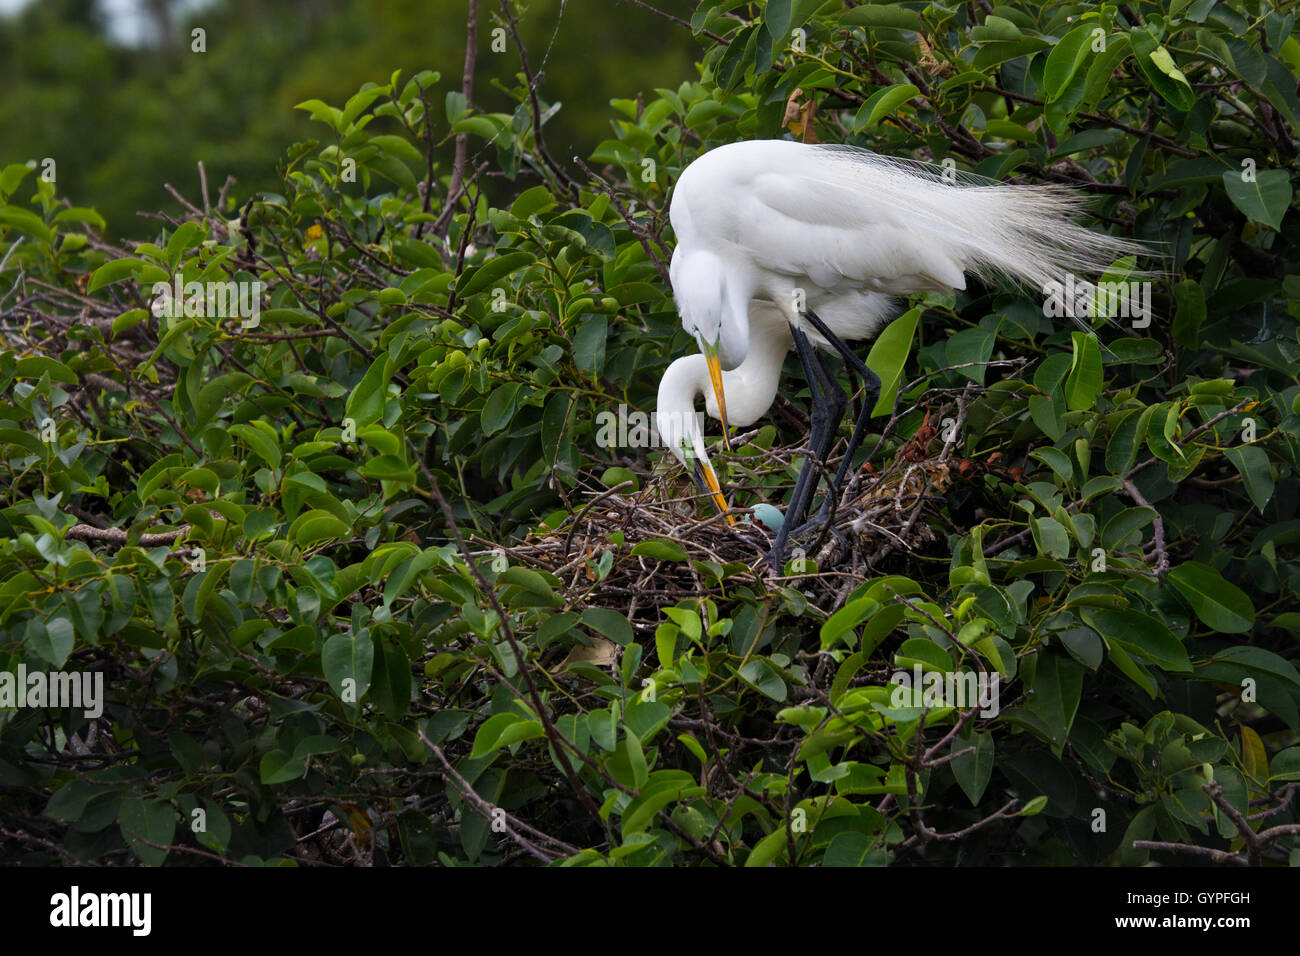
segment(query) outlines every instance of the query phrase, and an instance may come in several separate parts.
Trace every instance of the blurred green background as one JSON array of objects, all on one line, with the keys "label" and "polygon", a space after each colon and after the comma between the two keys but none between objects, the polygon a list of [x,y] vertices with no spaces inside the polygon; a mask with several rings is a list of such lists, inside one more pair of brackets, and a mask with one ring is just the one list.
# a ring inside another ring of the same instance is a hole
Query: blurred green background
[{"label": "blurred green background", "polygon": [[[111,235],[142,238],[156,232],[157,222],[136,216],[137,211],[175,210],[176,204],[162,186],[169,182],[189,198],[198,198],[197,160],[204,160],[213,199],[228,174],[238,179],[230,194],[240,199],[260,190],[278,191],[284,152],[294,142],[319,137],[321,128],[292,106],[313,97],[338,106],[368,80],[383,83],[399,67],[407,77],[424,68],[443,74],[430,100],[439,115],[446,91],[460,88],[465,52],[467,0],[38,0],[0,0],[0,164],[54,158],[59,194],[103,213]],[[546,127],[551,152],[558,160],[587,155],[609,133],[610,99],[677,84],[695,75],[692,63],[698,49],[688,31],[625,0],[532,0],[517,4],[520,32],[533,70],[544,70],[540,97],[563,105]],[[491,52],[492,29],[499,25],[500,0],[480,0],[475,102],[483,109],[509,112],[514,104],[497,85],[510,87],[521,65],[512,43],[504,53]],[[691,0],[655,0],[657,8],[689,19]],[[206,53],[191,51],[191,31],[200,26],[206,33]],[[447,161],[452,149],[450,140],[439,151]]]}]

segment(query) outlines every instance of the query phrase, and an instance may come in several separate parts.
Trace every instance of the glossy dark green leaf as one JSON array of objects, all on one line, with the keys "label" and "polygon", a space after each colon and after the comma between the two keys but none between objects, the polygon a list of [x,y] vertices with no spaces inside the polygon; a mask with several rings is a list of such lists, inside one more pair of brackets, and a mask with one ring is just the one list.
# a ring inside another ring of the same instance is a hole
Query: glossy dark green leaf
[{"label": "glossy dark green leaf", "polygon": [[951,762],[953,773],[959,785],[973,806],[978,806],[991,780],[995,755],[995,743],[991,734],[980,732],[954,738],[950,751],[955,753],[973,747],[973,751],[954,758]]},{"label": "glossy dark green leaf", "polygon": [[1254,625],[1255,610],[1249,596],[1239,588],[1226,580],[1213,567],[1194,561],[1187,561],[1171,569],[1168,574],[1168,581],[1186,599],[1201,622],[1212,629],[1225,633],[1244,633]]}]

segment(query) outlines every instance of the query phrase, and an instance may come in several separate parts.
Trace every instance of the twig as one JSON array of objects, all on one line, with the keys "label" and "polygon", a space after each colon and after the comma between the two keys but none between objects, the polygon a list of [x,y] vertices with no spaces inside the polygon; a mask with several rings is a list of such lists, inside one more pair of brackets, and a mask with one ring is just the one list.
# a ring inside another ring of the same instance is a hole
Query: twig
[{"label": "twig", "polygon": [[556,182],[571,198],[576,199],[579,191],[577,185],[563,168],[550,155],[546,145],[542,125],[542,113],[536,91],[539,77],[532,72],[525,48],[519,37],[516,20],[509,7],[509,0],[501,0],[501,10],[520,57],[521,67],[527,87],[534,137],[535,150],[545,168],[549,170]]},{"label": "twig", "polygon": [[[642,0],[626,0],[629,2],[694,33],[690,23],[682,19],[650,5]],[[701,30],[699,34],[725,46],[729,45],[729,41],[709,30]]]},{"label": "twig", "polygon": [[1135,840],[1132,844],[1133,848],[1141,849],[1171,851],[1204,856],[1216,862],[1231,863],[1244,866],[1248,865],[1247,861],[1239,855],[1230,852],[1191,844],[1175,843],[1159,841]]},{"label": "twig", "polygon": [[[459,133],[456,138],[452,172],[444,209],[434,226],[435,233],[444,238],[451,219],[449,211],[453,209],[464,179],[464,173],[468,152],[468,133]],[[469,0],[466,39],[466,49],[461,90],[467,109],[472,105],[473,83],[477,52],[477,34],[478,0]]]},{"label": "twig", "polygon": [[[99,528],[89,524],[80,523],[72,526],[64,534],[64,539],[87,541],[100,541],[121,547],[127,543],[128,532],[119,528]],[[190,525],[186,524],[174,531],[142,534],[137,543],[142,547],[169,546],[189,532]]]},{"label": "twig", "polygon": [[1163,519],[1160,514],[1143,495],[1131,479],[1125,478],[1123,482],[1124,488],[1129,497],[1139,506],[1151,510],[1154,516],[1153,521],[1153,534],[1157,560],[1156,568],[1150,573],[1157,579],[1169,569],[1169,561],[1165,546],[1165,532]]}]

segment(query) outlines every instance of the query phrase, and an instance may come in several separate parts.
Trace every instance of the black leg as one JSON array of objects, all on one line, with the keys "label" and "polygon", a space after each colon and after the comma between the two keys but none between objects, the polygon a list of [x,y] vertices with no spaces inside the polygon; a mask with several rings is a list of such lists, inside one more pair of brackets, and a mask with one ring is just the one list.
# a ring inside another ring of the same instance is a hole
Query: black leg
[{"label": "black leg", "polygon": [[881,383],[877,375],[869,369],[853,350],[835,335],[815,313],[808,311],[806,316],[812,326],[841,356],[847,365],[862,378],[864,385],[864,395],[846,451],[832,486],[836,495],[841,488],[848,471],[852,466],[852,460],[860,444],[864,428],[879,397]]},{"label": "black leg", "polygon": [[[838,498],[861,442],[867,421],[871,417],[880,392],[880,381],[855,352],[830,330],[815,312],[804,312],[810,324],[843,359],[852,381],[854,371],[864,382],[863,396],[845,454],[815,517],[799,525],[792,524],[795,519],[802,520],[811,501],[801,501],[797,495],[792,498],[785,523],[769,556],[774,568],[780,568],[789,539],[802,537],[812,531],[825,529],[830,527]],[[822,449],[819,461],[823,466],[830,453],[837,424],[826,441],[816,446]],[[807,497],[811,500],[816,478],[805,469],[800,474],[800,481],[808,477]],[[800,356],[807,373],[808,365],[801,350]],[[814,354],[814,359],[825,375],[824,368]],[[797,503],[806,510],[794,510]],[[843,397],[843,392],[835,386],[836,391]],[[805,335],[803,342],[811,348]],[[797,483],[796,492],[801,490]],[[797,335],[796,346],[800,339]]]},{"label": "black leg", "polygon": [[784,521],[768,557],[774,570],[780,571],[791,530],[799,526],[805,518],[816,487],[817,477],[833,445],[836,432],[843,417],[847,399],[843,390],[825,368],[814,347],[802,331],[792,324],[791,330],[797,352],[809,383],[813,403],[808,451],[800,470]]}]

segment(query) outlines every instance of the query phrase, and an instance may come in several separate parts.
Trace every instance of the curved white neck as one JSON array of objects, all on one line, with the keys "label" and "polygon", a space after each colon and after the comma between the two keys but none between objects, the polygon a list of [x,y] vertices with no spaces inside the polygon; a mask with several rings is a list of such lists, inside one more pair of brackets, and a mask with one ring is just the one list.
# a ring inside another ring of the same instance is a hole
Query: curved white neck
[{"label": "curved white neck", "polygon": [[[750,336],[748,353],[742,363],[734,369],[721,373],[730,426],[745,427],[756,421],[771,407],[778,389],[781,369],[792,339],[783,319],[755,322]],[[708,461],[703,432],[695,415],[695,400],[703,394],[707,412],[715,420],[719,418],[717,402],[710,383],[704,356],[697,353],[678,358],[666,370],[660,384],[657,405],[657,418],[660,435],[673,453],[684,465],[689,464],[680,449],[683,444],[701,459]]]}]

